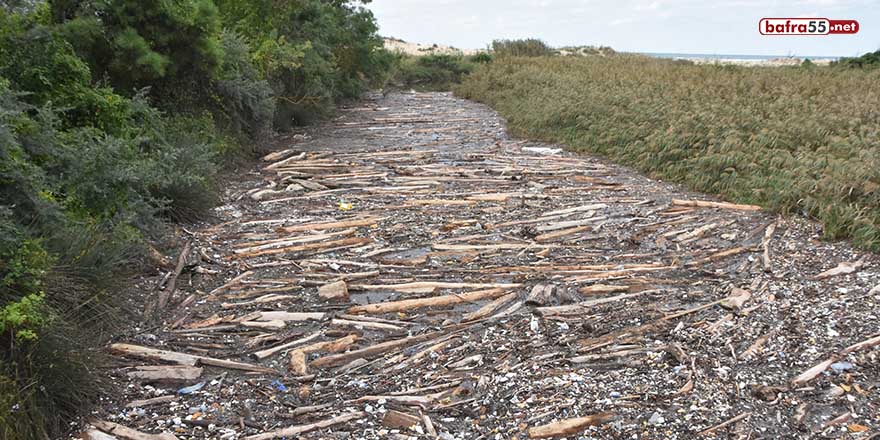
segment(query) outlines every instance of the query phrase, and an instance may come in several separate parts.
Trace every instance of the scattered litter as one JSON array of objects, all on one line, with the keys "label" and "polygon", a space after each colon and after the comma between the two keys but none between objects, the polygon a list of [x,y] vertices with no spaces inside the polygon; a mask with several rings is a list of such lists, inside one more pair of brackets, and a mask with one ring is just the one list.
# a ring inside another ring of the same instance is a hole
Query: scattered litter
[{"label": "scattered litter", "polygon": [[183,395],[191,394],[201,390],[206,384],[207,383],[203,381],[188,387],[181,388],[178,390],[178,394]]},{"label": "scattered litter", "polygon": [[835,362],[830,365],[830,368],[836,372],[839,372],[848,371],[854,368],[853,364],[849,362]]}]

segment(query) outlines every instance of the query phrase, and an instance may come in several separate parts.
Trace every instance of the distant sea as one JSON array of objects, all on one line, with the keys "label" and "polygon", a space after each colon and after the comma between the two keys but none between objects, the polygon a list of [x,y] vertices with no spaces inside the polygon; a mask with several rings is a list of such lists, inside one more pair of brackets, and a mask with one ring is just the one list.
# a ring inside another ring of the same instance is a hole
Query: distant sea
[{"label": "distant sea", "polygon": [[808,58],[812,60],[836,60],[841,57],[829,56],[815,56],[793,55],[750,55],[728,54],[700,54],[678,53],[640,53],[652,57],[662,58],[683,59],[730,59],[735,60],[758,61],[792,57],[795,58]]}]

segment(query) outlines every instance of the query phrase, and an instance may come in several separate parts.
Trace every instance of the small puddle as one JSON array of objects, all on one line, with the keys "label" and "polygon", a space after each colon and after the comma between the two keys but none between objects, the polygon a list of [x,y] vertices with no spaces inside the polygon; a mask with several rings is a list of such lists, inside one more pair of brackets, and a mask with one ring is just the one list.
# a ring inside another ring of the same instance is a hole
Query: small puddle
[{"label": "small puddle", "polygon": [[379,303],[391,300],[391,299],[399,295],[395,292],[391,291],[363,291],[359,292],[350,292],[350,298],[352,303],[359,305],[363,305]]}]

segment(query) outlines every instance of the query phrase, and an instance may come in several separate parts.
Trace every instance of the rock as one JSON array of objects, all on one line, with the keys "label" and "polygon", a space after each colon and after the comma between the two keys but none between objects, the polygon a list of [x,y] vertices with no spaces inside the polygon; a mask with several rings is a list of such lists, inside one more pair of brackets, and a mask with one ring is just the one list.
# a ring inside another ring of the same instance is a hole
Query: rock
[{"label": "rock", "polygon": [[418,416],[394,410],[388,410],[382,420],[383,426],[394,429],[408,429],[414,426],[419,426],[421,421]]},{"label": "rock", "polygon": [[649,424],[654,425],[661,425],[665,423],[665,418],[658,412],[654,412],[648,421]]},{"label": "rock", "polygon": [[330,301],[348,302],[349,298],[349,293],[345,281],[339,281],[324,285],[319,288],[318,293],[321,298]]},{"label": "rock", "polygon": [[841,372],[850,370],[854,368],[854,366],[852,363],[843,361],[844,362],[837,362],[830,364],[830,368],[836,372]]}]

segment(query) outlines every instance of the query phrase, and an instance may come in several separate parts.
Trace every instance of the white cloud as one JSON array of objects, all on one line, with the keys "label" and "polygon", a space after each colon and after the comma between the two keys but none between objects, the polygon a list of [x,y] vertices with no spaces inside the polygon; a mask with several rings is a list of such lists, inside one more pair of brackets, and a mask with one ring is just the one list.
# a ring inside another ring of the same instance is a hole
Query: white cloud
[{"label": "white cloud", "polygon": [[611,26],[617,26],[634,22],[636,20],[633,18],[619,18],[613,20],[608,23]]}]

